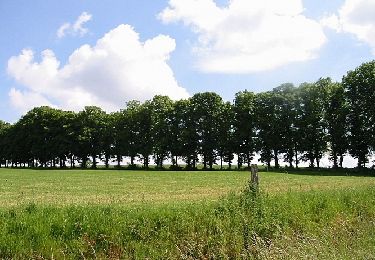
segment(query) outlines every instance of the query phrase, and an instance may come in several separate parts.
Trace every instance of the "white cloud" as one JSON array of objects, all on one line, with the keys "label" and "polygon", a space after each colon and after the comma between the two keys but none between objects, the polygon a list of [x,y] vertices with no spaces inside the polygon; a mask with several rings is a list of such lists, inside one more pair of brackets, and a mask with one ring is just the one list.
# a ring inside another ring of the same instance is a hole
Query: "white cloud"
[{"label": "white cloud", "polygon": [[200,70],[207,72],[232,73],[248,73],[273,69],[289,63],[309,60],[316,57],[316,53],[326,41],[321,25],[316,21],[303,16],[303,6],[301,0],[267,0],[263,1],[253,0],[230,0],[227,7],[220,7],[212,0],[169,0],[169,6],[159,14],[159,18],[166,23],[177,22],[181,21],[198,35],[198,40],[193,50],[198,59],[197,65]]},{"label": "white cloud", "polygon": [[320,21],[321,25],[322,25],[331,29],[338,31],[338,32],[341,31],[341,28],[339,19],[337,15],[330,15],[332,16],[327,16],[322,18]]},{"label": "white cloud", "polygon": [[12,88],[8,94],[12,105],[19,111],[24,114],[25,113],[33,108],[33,107],[45,105],[46,106],[53,106],[47,99],[40,94],[35,92],[31,92],[29,91],[23,92],[14,88]]},{"label": "white cloud", "polygon": [[343,5],[339,9],[337,14],[334,14],[324,17],[321,21],[322,24],[330,28],[342,33],[350,33],[355,35],[358,40],[365,43],[369,45],[372,49],[373,54],[375,55],[375,0],[346,0]]},{"label": "white cloud", "polygon": [[13,105],[22,111],[36,105],[52,104],[65,109],[80,110],[86,105],[97,105],[109,111],[117,110],[124,107],[125,102],[134,99],[142,101],[152,98],[155,94],[167,95],[174,99],[185,98],[189,96],[186,90],[178,85],[172,70],[167,63],[170,53],[175,50],[175,40],[162,34],[144,42],[139,41],[139,36],[130,25],[121,25],[106,34],[103,38],[99,39],[95,46],[83,45],[71,54],[66,64],[62,66],[51,50],[42,51],[40,63],[34,60],[34,53],[30,50],[24,49],[21,54],[10,58],[8,62],[8,74],[18,83],[26,87],[24,93],[13,88],[9,94]]},{"label": "white cloud", "polygon": [[57,31],[57,33],[56,33],[58,38],[63,38],[68,30],[69,30],[71,26],[70,23],[63,23],[65,24],[61,25]]},{"label": "white cloud", "polygon": [[74,23],[72,27],[73,31],[79,33],[81,36],[85,35],[88,31],[88,29],[83,27],[84,24],[92,19],[92,15],[87,13],[88,12],[83,12],[78,18],[75,23]]},{"label": "white cloud", "polygon": [[92,15],[86,12],[83,12],[77,19],[73,24],[69,23],[65,23],[60,26],[56,34],[58,38],[62,38],[68,34],[75,36],[75,35],[84,36],[88,31],[88,29],[84,27],[84,24],[91,20],[92,19]]}]

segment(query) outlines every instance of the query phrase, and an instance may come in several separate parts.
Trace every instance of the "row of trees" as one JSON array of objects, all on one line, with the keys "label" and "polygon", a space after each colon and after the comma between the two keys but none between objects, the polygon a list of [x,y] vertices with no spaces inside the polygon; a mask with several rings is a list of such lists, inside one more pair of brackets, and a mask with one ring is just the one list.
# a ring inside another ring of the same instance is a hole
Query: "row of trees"
[{"label": "row of trees", "polygon": [[301,161],[308,161],[311,167],[318,167],[321,159],[325,153],[329,154],[335,168],[342,167],[343,157],[347,153],[358,159],[358,167],[365,167],[369,156],[375,145],[375,61],[362,65],[344,76],[342,83],[333,82],[328,78],[322,78],[314,83],[304,83],[297,87],[287,83],[267,92],[257,94],[247,91],[237,93],[233,102],[224,102],[220,96],[211,92],[199,93],[186,100],[173,101],[165,96],[156,96],[151,100],[142,103],[135,101],[128,102],[123,110],[109,114],[98,107],[91,106],[78,113],[46,107],[34,108],[12,125],[0,121],[0,166],[58,167],[75,167],[77,162],[82,167],[87,167],[89,161],[95,169],[99,160],[103,160],[107,168],[113,159],[119,167],[124,157],[130,158],[130,165],[134,166],[138,158],[147,169],[151,156],[158,167],[162,167],[165,160],[170,159],[173,167],[178,167],[178,161],[183,160],[188,169],[195,169],[198,162],[203,163],[204,168],[212,168],[214,164],[225,163],[231,167],[236,155],[238,167],[245,165],[249,166],[256,152],[261,155],[261,161],[270,166],[272,161],[277,169],[281,160],[287,161],[290,167],[297,167]]}]

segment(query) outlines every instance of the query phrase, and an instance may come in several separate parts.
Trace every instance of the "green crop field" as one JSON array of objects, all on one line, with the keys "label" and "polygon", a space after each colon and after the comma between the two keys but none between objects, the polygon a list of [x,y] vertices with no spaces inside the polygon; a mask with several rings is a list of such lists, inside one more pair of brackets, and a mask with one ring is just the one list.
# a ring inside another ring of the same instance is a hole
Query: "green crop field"
[{"label": "green crop field", "polygon": [[[2,208],[25,204],[33,202],[39,205],[107,205],[111,204],[122,205],[142,204],[146,203],[169,204],[195,201],[214,201],[231,192],[240,192],[244,187],[249,177],[249,172],[243,171],[236,172],[220,171],[207,172],[201,171],[194,172],[184,171],[175,172],[167,171],[127,171],[105,170],[40,170],[18,169],[4,169],[0,170],[0,204]],[[268,172],[260,172],[261,190],[271,194],[276,194],[280,192],[318,190],[327,190],[345,188],[354,189],[358,187],[375,186],[375,178],[367,177],[327,176],[320,176],[318,172],[307,175],[302,175]]]},{"label": "green crop field", "polygon": [[227,171],[197,172],[98,170],[52,170],[0,169],[0,258],[65,259],[89,258],[160,259],[172,258],[179,259],[286,259],[374,259],[375,252],[375,178],[367,176],[346,176],[345,172],[294,172],[290,173],[260,172],[260,193],[255,193],[246,189],[250,173],[245,171]]}]

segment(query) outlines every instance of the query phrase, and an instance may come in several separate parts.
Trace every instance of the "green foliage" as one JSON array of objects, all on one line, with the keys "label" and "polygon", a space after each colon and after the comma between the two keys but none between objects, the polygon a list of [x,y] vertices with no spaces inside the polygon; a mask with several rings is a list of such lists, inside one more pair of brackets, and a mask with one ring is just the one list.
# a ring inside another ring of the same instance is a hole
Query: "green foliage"
[{"label": "green foliage", "polygon": [[0,168],[3,163],[5,164],[6,160],[6,159],[8,155],[6,147],[7,147],[7,143],[6,136],[7,136],[9,131],[10,131],[10,124],[4,122],[0,120]]},{"label": "green foliage", "polygon": [[348,135],[347,137],[348,129],[347,125],[348,113],[348,108],[347,103],[345,99],[345,90],[342,84],[336,83],[331,83],[329,87],[328,99],[327,101],[325,119],[327,124],[328,140],[330,144],[330,155],[333,162],[334,168],[337,168],[339,165],[342,169],[343,157],[347,151],[348,147]]},{"label": "green foliage", "polygon": [[[292,85],[284,85],[273,91],[259,94],[256,97],[256,113],[257,118],[256,120],[258,132],[257,139],[258,150],[261,154],[261,161],[266,162],[269,168],[271,165],[271,160],[275,160],[275,168],[279,168],[279,154],[283,152],[292,152],[290,156],[293,157],[293,147],[290,145],[293,144],[293,139],[288,137],[293,135],[293,111],[291,108],[291,101],[290,97],[285,91],[293,91]],[[291,162],[293,159],[289,159]],[[286,90],[283,89],[284,86]]]},{"label": "green foliage", "polygon": [[195,131],[199,137],[199,144],[198,148],[203,158],[204,169],[206,169],[208,164],[211,170],[216,162],[216,157],[217,145],[219,141],[219,129],[218,129],[221,110],[222,110],[223,102],[221,97],[215,93],[209,92],[199,93],[194,95],[191,99],[192,119],[194,120],[196,128],[194,129],[190,129],[190,131]]},{"label": "green foliage", "polygon": [[223,169],[223,162],[227,163],[229,169],[231,169],[233,158],[234,160],[235,142],[235,137],[233,124],[234,120],[234,111],[233,106],[229,103],[231,102],[221,103],[220,113],[217,116],[218,120],[217,121],[217,135],[218,133],[217,148],[218,155],[220,158],[220,169]]},{"label": "green foliage", "polygon": [[300,122],[300,130],[302,133],[302,141],[299,148],[304,152],[303,159],[310,161],[310,167],[315,167],[315,160],[319,169],[320,160],[327,148],[326,133],[326,123],[324,119],[325,113],[325,107],[328,88],[332,81],[328,78],[326,79],[319,79],[315,84],[304,83],[298,90],[297,97],[299,104],[297,111]]},{"label": "green foliage", "polygon": [[78,136],[78,143],[80,148],[77,155],[81,158],[81,164],[82,168],[86,168],[87,164],[88,157],[91,156],[93,161],[92,168],[97,168],[97,156],[100,156],[104,149],[105,145],[104,138],[106,134],[106,126],[110,121],[108,120],[107,115],[101,108],[93,106],[88,106],[82,111],[78,113],[75,123],[79,129]]},{"label": "green foliage", "polygon": [[153,144],[154,160],[156,164],[159,168],[163,168],[163,161],[169,157],[169,152],[170,142],[172,142],[171,137],[170,127],[168,118],[173,108],[173,101],[169,97],[165,96],[155,96],[151,102],[151,109],[152,119],[151,117],[152,125],[152,136]]},{"label": "green foliage", "polygon": [[348,119],[349,137],[348,137],[350,146],[349,147],[350,154],[354,157],[358,159],[358,167],[364,167],[368,160],[367,157],[371,149],[375,148],[374,143],[375,120],[373,115],[375,114],[375,105],[374,101],[375,95],[375,61],[365,63],[354,70],[348,72],[346,76],[343,77],[342,83],[345,88],[346,97],[348,104]]},{"label": "green foliage", "polygon": [[234,139],[235,151],[238,156],[238,168],[240,168],[243,163],[247,163],[249,168],[255,149],[256,126],[255,105],[255,94],[246,90],[242,92],[237,93],[235,99],[233,107],[234,111],[234,120],[233,124],[234,128]]},{"label": "green foliage", "polygon": [[177,101],[173,104],[173,108],[170,112],[168,116],[170,135],[169,149],[171,153],[172,161],[172,168],[178,169],[178,157],[181,157],[185,160],[187,169],[195,169],[198,158],[198,149],[199,137],[196,131],[196,122],[193,117],[193,110],[191,104],[191,99],[187,100],[181,100]]}]

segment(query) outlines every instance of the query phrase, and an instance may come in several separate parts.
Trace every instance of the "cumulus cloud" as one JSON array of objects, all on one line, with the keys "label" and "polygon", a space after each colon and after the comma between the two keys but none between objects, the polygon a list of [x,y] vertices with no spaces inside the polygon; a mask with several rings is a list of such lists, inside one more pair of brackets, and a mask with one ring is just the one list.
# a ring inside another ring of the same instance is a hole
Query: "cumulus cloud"
[{"label": "cumulus cloud", "polygon": [[12,88],[8,94],[12,105],[18,110],[22,113],[25,113],[30,110],[34,107],[39,106],[49,106],[53,107],[53,106],[45,97],[38,93],[34,92],[27,91],[23,92],[14,88]]},{"label": "cumulus cloud", "polygon": [[56,34],[58,38],[62,38],[68,34],[72,35],[76,35],[83,36],[88,32],[88,29],[84,27],[84,24],[91,20],[92,19],[92,15],[86,12],[83,12],[77,19],[73,24],[69,23],[65,23],[60,26]]},{"label": "cumulus cloud", "polygon": [[335,30],[340,33],[350,33],[355,35],[358,40],[367,44],[371,47],[373,53],[375,56],[375,1],[371,0],[346,0],[340,8],[337,13],[325,17],[320,21],[323,25]]},{"label": "cumulus cloud", "polygon": [[181,22],[199,36],[193,51],[198,59],[197,64],[198,68],[206,72],[233,73],[248,73],[273,69],[289,63],[305,61],[315,58],[317,52],[326,41],[325,35],[319,22],[308,18],[303,15],[303,6],[301,0],[267,0],[263,1],[253,0],[231,0],[226,7],[218,7],[213,0],[170,0],[168,5],[158,16],[164,23]]},{"label": "cumulus cloud", "polygon": [[12,104],[22,112],[34,106],[41,105],[53,105],[65,109],[78,110],[87,105],[97,105],[109,111],[113,111],[124,107],[125,102],[134,99],[142,101],[149,99],[158,94],[167,95],[174,99],[186,98],[190,95],[185,89],[179,86],[170,67],[167,63],[171,52],[175,50],[175,40],[167,36],[163,35],[141,42],[138,35],[130,25],[121,25],[106,34],[103,38],[99,39],[95,46],[83,45],[71,54],[66,64],[62,66],[51,49],[41,52],[41,62],[35,62],[33,50],[23,49],[22,54],[9,58],[7,70],[9,75],[18,83],[24,86],[26,90],[22,91],[13,88],[9,94]]}]

